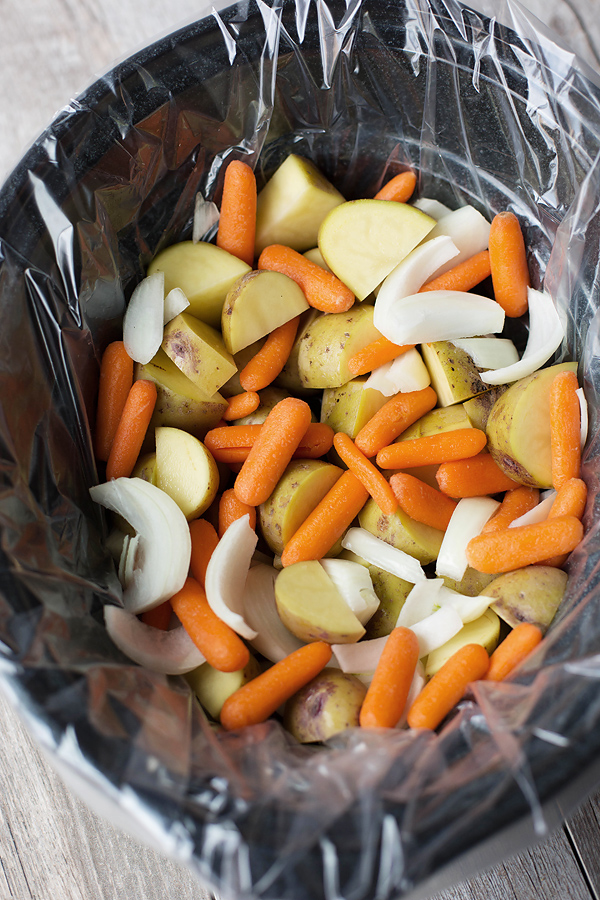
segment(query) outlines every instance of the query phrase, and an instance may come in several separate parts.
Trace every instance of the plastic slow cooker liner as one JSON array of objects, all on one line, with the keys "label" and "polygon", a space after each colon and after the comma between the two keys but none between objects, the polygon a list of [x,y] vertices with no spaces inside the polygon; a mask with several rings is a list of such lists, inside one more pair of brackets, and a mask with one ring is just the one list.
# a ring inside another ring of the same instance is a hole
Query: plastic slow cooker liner
[{"label": "plastic slow cooker liner", "polygon": [[[600,750],[600,662],[598,513],[598,298],[600,90],[593,74],[512,2],[501,5],[502,21],[449,0],[284,3],[241,3],[187,26],[118,66],[62,111],[12,174],[0,194],[0,679],[40,743],[72,783],[110,818],[188,865],[219,892],[242,898],[383,898],[409,894],[468,850],[521,819],[543,834],[546,804],[592,763]],[[348,199],[373,195],[382,182],[408,164],[420,172],[419,192],[455,207],[468,201],[487,215],[510,207],[523,222],[534,281],[550,290],[566,322],[564,354],[580,359],[592,427],[583,470],[590,492],[584,544],[572,554],[567,595],[547,639],[509,683],[479,683],[440,733],[351,729],[321,748],[297,746],[275,721],[226,735],[210,726],[182,680],[164,678],[133,665],[114,648],[102,625],[102,605],[120,602],[119,584],[103,543],[104,515],[89,499],[88,488],[98,480],[90,442],[101,352],[118,335],[125,303],[155,252],[189,235],[196,191],[219,200],[225,162],[240,157],[255,165],[260,183],[290,151],[311,157]]]}]

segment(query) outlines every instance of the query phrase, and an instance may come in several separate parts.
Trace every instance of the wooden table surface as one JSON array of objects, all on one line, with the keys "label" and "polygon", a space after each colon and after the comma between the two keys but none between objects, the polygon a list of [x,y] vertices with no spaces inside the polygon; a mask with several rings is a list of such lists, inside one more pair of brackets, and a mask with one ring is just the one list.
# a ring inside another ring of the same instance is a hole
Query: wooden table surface
[{"label": "wooden table surface", "polygon": [[[39,752],[8,703],[0,695],[0,900],[201,900],[210,896],[182,866],[172,863],[99,818],[69,792]],[[192,0],[63,0],[0,0],[0,180],[21,156],[26,147],[69,99],[117,60],[177,26],[205,14],[206,5]],[[435,895],[435,900],[466,900],[472,898],[529,900],[535,898],[586,900],[600,897],[600,794],[587,800],[565,825],[533,849],[529,849],[452,888]],[[529,0],[528,6],[594,67],[600,70],[600,0]]]}]

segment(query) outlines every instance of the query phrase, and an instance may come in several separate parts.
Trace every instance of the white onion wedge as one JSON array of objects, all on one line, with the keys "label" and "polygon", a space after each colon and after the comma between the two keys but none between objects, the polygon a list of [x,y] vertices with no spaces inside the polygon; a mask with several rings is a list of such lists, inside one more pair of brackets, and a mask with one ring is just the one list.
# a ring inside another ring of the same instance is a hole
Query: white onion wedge
[{"label": "white onion wedge", "polygon": [[355,674],[370,673],[374,672],[388,637],[388,635],[370,640],[362,640],[357,643],[349,644],[332,644],[332,649],[342,671],[346,673]]},{"label": "white onion wedge", "polygon": [[354,527],[348,530],[342,540],[342,546],[361,557],[369,563],[414,584],[426,578],[425,574],[419,562],[404,552],[393,547],[362,528]]},{"label": "white onion wedge", "polygon": [[466,338],[453,340],[454,344],[469,354],[476,366],[486,369],[495,369],[511,365],[519,360],[518,352],[514,344],[511,340],[492,337],[486,338]]},{"label": "white onion wedge", "polygon": [[168,631],[164,631],[146,624],[124,609],[113,606],[105,606],[104,611],[105,624],[109,635],[117,647],[127,656],[135,662],[152,671],[168,675],[180,675],[191,671],[204,663],[205,658],[193,642],[182,625]]},{"label": "white onion wedge", "polygon": [[484,333],[498,333],[503,329],[505,317],[504,310],[496,301],[470,292],[441,290],[413,294],[396,301],[388,310],[385,321],[375,326],[388,340],[398,344],[415,344],[472,337]]},{"label": "white onion wedge", "polygon": [[360,623],[364,626],[379,608],[380,602],[374,591],[370,574],[367,567],[353,561],[340,559],[321,559],[320,563],[348,606],[358,619]]},{"label": "white onion wedge", "polygon": [[587,440],[589,423],[588,407],[583,388],[579,388],[576,392],[579,400],[581,420],[581,449],[583,449]]},{"label": "white onion wedge", "polygon": [[454,609],[460,616],[464,625],[477,619],[483,615],[491,603],[495,602],[494,598],[482,595],[478,595],[474,597],[464,595],[443,586],[439,594],[438,600],[440,607],[448,607]]},{"label": "white onion wedge", "polygon": [[165,325],[182,312],[190,305],[189,301],[184,292],[181,288],[176,287],[171,290],[164,299],[163,324]]},{"label": "white onion wedge", "polygon": [[482,528],[500,505],[497,501],[487,497],[474,497],[460,499],[453,513],[443,538],[436,565],[436,574],[441,577],[445,576],[460,581],[465,573],[467,566],[466,549],[467,545],[472,538],[480,534]]},{"label": "white onion wedge", "polygon": [[448,606],[439,609],[426,618],[410,627],[417,637],[419,644],[419,657],[422,658],[445,643],[457,634],[463,628],[463,622],[458,612]]},{"label": "white onion wedge", "polygon": [[364,389],[368,388],[377,390],[385,396],[390,397],[398,393],[418,391],[423,389],[431,383],[429,372],[416,348],[413,348],[395,359],[375,369],[364,384]]},{"label": "white onion wedge", "polygon": [[266,658],[272,662],[277,662],[301,647],[303,643],[284,626],[277,611],[275,599],[274,584],[278,573],[271,565],[257,564],[250,569],[246,579],[243,602],[244,616],[249,627],[255,631],[257,636],[251,640],[252,646]]},{"label": "white onion wedge", "polygon": [[414,206],[437,221],[453,212],[450,208],[438,201],[432,198],[427,198],[423,197],[416,200],[413,204]]},{"label": "white onion wedge", "polygon": [[164,272],[156,272],[141,281],[134,290],[127,306],[123,321],[123,340],[126,351],[133,360],[142,364],[146,364],[152,359],[159,349],[163,339],[164,315]]},{"label": "white onion wedge", "polygon": [[481,374],[481,380],[490,385],[510,383],[530,375],[546,363],[561,344],[564,336],[564,329],[550,294],[528,288],[529,316],[529,334],[526,348],[520,360],[511,365],[489,371]]},{"label": "white onion wedge", "polygon": [[188,524],[178,505],[164,492],[157,487],[139,478],[128,478],[122,477],[90,488],[90,495],[94,501],[124,517],[135,530],[139,538],[136,544],[135,558],[125,559],[125,571],[131,575],[125,579],[123,599],[126,609],[133,614],[138,614],[160,604],[181,589],[188,574],[191,552],[191,543]]},{"label": "white onion wedge", "polygon": [[219,221],[219,210],[214,202],[205,200],[201,192],[197,192],[195,200],[195,204],[192,239],[194,243],[211,239]]},{"label": "white onion wedge", "polygon": [[416,584],[408,595],[400,611],[397,621],[397,626],[411,627],[433,613],[440,604],[438,597],[440,591],[444,584],[443,578],[437,579],[427,579]]},{"label": "white onion wedge", "polygon": [[435,278],[462,262],[487,248],[489,243],[490,223],[473,207],[467,205],[456,210],[441,218],[426,238],[424,244],[441,236],[445,235],[450,237],[458,249],[458,255],[450,262],[442,264],[430,277]]},{"label": "white onion wedge", "polygon": [[513,528],[531,524],[535,524],[546,520],[554,502],[557,493],[553,491],[551,496],[544,498],[534,507],[510,523],[508,528]]},{"label": "white onion wedge", "polygon": [[256,631],[248,625],[244,617],[244,589],[252,558],[257,542],[257,536],[249,523],[249,515],[247,514],[232,523],[224,533],[212,554],[206,570],[205,583],[206,596],[212,611],[242,637],[251,641],[258,636]]}]

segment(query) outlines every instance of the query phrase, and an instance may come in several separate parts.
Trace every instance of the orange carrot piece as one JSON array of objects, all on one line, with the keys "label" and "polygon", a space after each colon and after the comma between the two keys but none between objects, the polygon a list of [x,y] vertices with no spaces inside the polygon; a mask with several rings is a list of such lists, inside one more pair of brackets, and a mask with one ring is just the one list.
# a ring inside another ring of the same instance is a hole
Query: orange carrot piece
[{"label": "orange carrot piece", "polygon": [[398,345],[393,343],[383,336],[369,344],[348,360],[348,368],[351,374],[355,377],[371,372],[376,368],[395,359],[415,346],[411,344],[407,345]]},{"label": "orange carrot piece", "polygon": [[[220,427],[210,430],[205,437],[204,442],[217,462],[223,462],[230,465],[244,462],[261,431],[263,425],[252,425],[248,426],[238,426]],[[297,450],[293,453],[293,458],[319,458],[328,452],[333,445],[334,431],[324,423],[311,423],[301,440]]]},{"label": "orange carrot piece", "polygon": [[468,291],[479,284],[491,274],[490,256],[488,250],[484,250],[465,260],[441,275],[422,286],[420,292],[426,292],[440,290]]},{"label": "orange carrot piece", "polygon": [[449,496],[455,498],[471,497],[497,493],[518,488],[519,484],[508,477],[499,467],[489,453],[482,453],[477,456],[440,465],[436,477],[440,490]]},{"label": "orange carrot piece", "polygon": [[530,487],[522,486],[507,491],[498,510],[482,529],[482,533],[489,533],[505,529],[515,520],[536,506],[539,501],[539,489]]},{"label": "orange carrot piece", "polygon": [[395,728],[404,710],[419,656],[419,644],[415,633],[408,628],[400,626],[393,629],[386,642],[364,700],[359,715],[359,722],[362,727],[372,727]]},{"label": "orange carrot piece", "polygon": [[195,580],[203,587],[205,583],[206,570],[210,559],[219,541],[219,537],[213,525],[206,519],[197,518],[189,523],[191,542],[191,548],[190,571]]},{"label": "orange carrot piece", "polygon": [[411,518],[442,531],[446,530],[457,503],[449,497],[434,488],[408,473],[395,473],[390,479],[389,483],[401,507]]},{"label": "orange carrot piece", "polygon": [[249,515],[251,528],[256,529],[256,510],[254,506],[251,506],[239,500],[233,488],[223,492],[219,502],[219,514],[218,531],[219,537],[222,537],[226,530],[233,522],[247,514]]},{"label": "orange carrot piece", "polygon": [[280,706],[317,675],[331,659],[331,646],[321,641],[306,644],[269,668],[263,673],[241,687],[228,698],[222,708],[220,716],[221,725],[228,731],[263,722]]},{"label": "orange carrot piece", "polygon": [[503,308],[508,317],[517,317],[523,315],[528,309],[527,289],[530,284],[525,245],[519,221],[512,212],[507,211],[497,214],[492,220],[488,246],[489,246],[491,273],[495,299]]},{"label": "orange carrot piece", "polygon": [[150,626],[158,629],[164,631],[168,630],[169,625],[172,613],[171,601],[167,600],[157,606],[144,612],[140,616],[141,621]]},{"label": "orange carrot piece", "polygon": [[341,431],[334,436],[334,447],[341,459],[363,484],[366,489],[385,515],[393,515],[397,509],[398,501],[388,482],[382,474],[356,446],[349,436]]},{"label": "orange carrot piece", "polygon": [[572,516],[581,520],[584,514],[587,498],[587,487],[584,481],[578,478],[573,478],[564,483],[558,491],[549,513],[548,518],[554,518],[562,516]]},{"label": "orange carrot piece", "polygon": [[570,552],[582,541],[584,532],[581,522],[574,517],[562,516],[538,523],[506,529],[495,533],[481,534],[469,542],[466,553],[469,564],[480,572],[493,574],[511,571],[525,566],[538,564],[549,557]]},{"label": "orange carrot piece", "polygon": [[133,383],[134,363],[126,351],[123,341],[116,341],[108,345],[102,356],[100,373],[94,444],[95,455],[98,460],[107,461],[109,456],[114,438],[128,395]]},{"label": "orange carrot piece", "polygon": [[236,395],[229,398],[227,408],[222,416],[225,421],[233,421],[249,415],[257,409],[260,404],[260,397],[254,390],[250,391],[246,390],[244,392]]},{"label": "orange carrot piece", "polygon": [[398,174],[385,184],[376,194],[374,199],[407,203],[415,190],[417,179],[416,173],[411,170],[407,170]]},{"label": "orange carrot piece", "polygon": [[139,455],[147,429],[155,407],[157,396],[156,385],[152,382],[144,380],[139,380],[134,382],[129,392],[113,442],[106,468],[106,475],[107,481],[122,476],[130,476]]},{"label": "orange carrot piece", "polygon": [[369,492],[350,470],[344,472],[326,495],[317,505],[284,547],[281,560],[284,567],[297,562],[323,558],[350,525],[369,497]]},{"label": "orange carrot piece", "polygon": [[238,671],[246,666],[250,657],[249,650],[240,637],[224,622],[215,614],[209,605],[203,588],[193,577],[188,577],[182,588],[171,599],[171,606],[192,640],[204,656],[207,662],[219,671],[228,672]]},{"label": "orange carrot piece", "polygon": [[536,625],[524,622],[516,626],[498,646],[491,656],[488,671],[483,680],[499,682],[505,679],[533,650],[542,641],[542,632]]},{"label": "orange carrot piece", "polygon": [[489,658],[486,650],[479,644],[467,644],[460,648],[439,670],[424,687],[411,706],[407,718],[408,725],[412,728],[424,728],[435,729],[463,696],[469,684],[484,677],[489,667]]},{"label": "orange carrot piece", "polygon": [[255,507],[268,499],[297,448],[311,421],[311,410],[306,402],[294,397],[288,397],[276,404],[267,417],[261,428],[260,432],[237,476],[234,486],[235,493],[242,502]]},{"label": "orange carrot piece", "polygon": [[260,255],[258,262],[258,269],[277,271],[293,279],[301,288],[309,305],[318,310],[330,313],[344,312],[350,309],[354,302],[354,294],[331,272],[312,262],[296,251],[283,245],[274,244],[265,248]]},{"label": "orange carrot piece", "polygon": [[254,259],[257,195],[255,175],[251,167],[242,161],[234,160],[228,164],[225,173],[218,230],[216,241],[218,246],[252,266]]},{"label": "orange carrot piece", "polygon": [[437,402],[437,395],[430,386],[418,391],[397,394],[385,403],[371,419],[361,429],[355,439],[356,446],[368,457],[374,457],[379,450],[388,445],[405,430],[427,412],[431,410]]},{"label": "orange carrot piece", "polygon": [[299,322],[299,317],[295,317],[272,331],[263,345],[257,353],[240,372],[239,379],[242,386],[246,391],[258,391],[268,386],[280,373],[285,365],[292,349],[295,339]]},{"label": "orange carrot piece", "polygon": [[438,464],[459,460],[475,456],[485,447],[487,440],[485,432],[475,428],[465,428],[398,442],[387,446],[378,451],[376,458],[377,463],[381,468],[394,469],[403,469],[425,465]]},{"label": "orange carrot piece", "polygon": [[557,490],[561,488],[565,482],[573,478],[579,478],[581,467],[580,408],[577,392],[579,386],[576,374],[570,371],[564,371],[557,374],[553,380],[550,391],[550,422],[552,475],[553,487]]}]

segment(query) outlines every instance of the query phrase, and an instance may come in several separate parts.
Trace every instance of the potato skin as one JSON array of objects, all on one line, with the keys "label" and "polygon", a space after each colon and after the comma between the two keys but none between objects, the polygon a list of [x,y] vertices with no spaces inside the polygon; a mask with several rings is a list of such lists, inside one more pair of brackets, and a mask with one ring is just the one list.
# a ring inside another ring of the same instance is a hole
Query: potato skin
[{"label": "potato skin", "polygon": [[360,710],[367,688],[358,678],[334,668],[325,668],[322,672],[297,693],[287,702],[284,715],[284,727],[301,743],[323,741],[334,735],[351,727],[358,727]]}]

